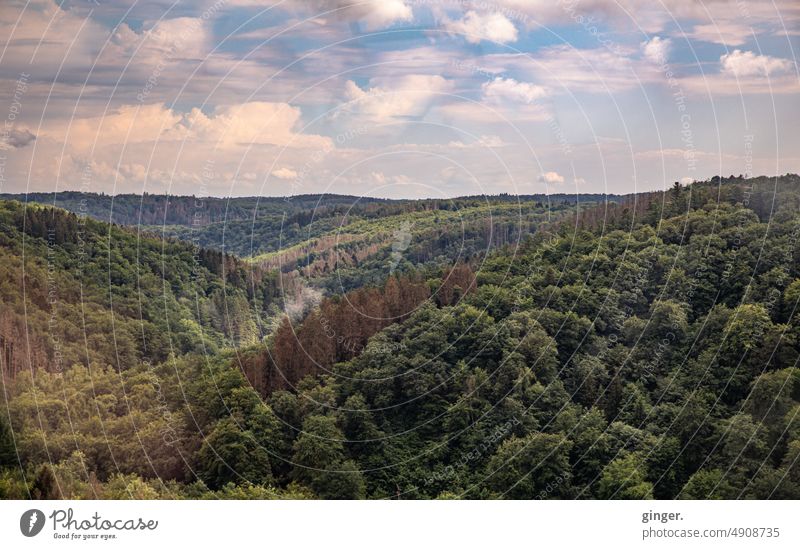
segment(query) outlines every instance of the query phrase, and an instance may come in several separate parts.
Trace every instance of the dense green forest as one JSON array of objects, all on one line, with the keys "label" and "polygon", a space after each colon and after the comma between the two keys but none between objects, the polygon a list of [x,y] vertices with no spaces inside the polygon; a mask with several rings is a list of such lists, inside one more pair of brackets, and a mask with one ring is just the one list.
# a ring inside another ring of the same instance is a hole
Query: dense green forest
[{"label": "dense green forest", "polygon": [[[585,204],[624,200],[623,196],[602,194],[504,195],[447,199],[396,200],[338,195],[303,195],[288,197],[234,197],[226,198],[158,195],[112,195],[67,191],[56,193],[31,193],[24,195],[0,194],[0,200],[14,200],[58,207],[105,222],[138,227],[144,231],[185,240],[203,248],[212,248],[242,257],[276,254],[296,246],[307,247],[313,242],[344,232],[349,238],[357,229],[365,229],[357,234],[377,243],[376,234],[386,232],[379,224],[388,217],[402,221],[437,220],[436,213],[452,218],[455,213],[495,216],[494,223],[511,214],[523,215],[537,204],[537,210],[554,215],[566,205]],[[410,230],[418,231],[423,227],[414,227]],[[416,211],[417,216],[405,218]],[[374,226],[349,227],[370,224]]]},{"label": "dense green forest", "polygon": [[143,238],[134,231],[109,225],[57,209],[6,201],[0,203],[0,293],[4,303],[0,316],[0,347],[3,353],[2,370],[11,375],[26,367],[49,370],[94,362],[126,368],[142,360],[162,363],[170,353],[206,352],[212,354],[223,348],[258,343],[263,328],[256,322],[271,313],[286,291],[296,286],[296,276],[263,270],[216,251],[199,249],[178,241]]},{"label": "dense green forest", "polygon": [[[245,259],[202,247],[179,231],[163,235],[99,222],[62,210],[11,201],[0,202],[0,355],[5,413],[0,414],[0,498],[489,498],[710,499],[800,497],[800,317],[800,176],[715,179],[667,190],[592,203],[459,199],[454,210],[408,201],[370,203],[343,227],[334,203],[315,230],[313,204],[291,241],[246,249]],[[221,225],[243,243],[253,236],[253,222]]]},{"label": "dense green forest", "polygon": [[137,195],[131,194],[109,195],[75,191],[65,191],[56,193],[29,193],[24,195],[0,194],[0,200],[15,200],[23,202],[32,202],[62,208],[75,213],[81,213],[100,221],[132,226],[202,226],[222,222],[246,221],[263,217],[267,218],[298,215],[318,208],[333,209],[339,206],[349,207],[355,200],[367,204],[388,202],[381,199],[340,195],[302,195],[289,198],[259,197],[228,198],[150,194]]}]

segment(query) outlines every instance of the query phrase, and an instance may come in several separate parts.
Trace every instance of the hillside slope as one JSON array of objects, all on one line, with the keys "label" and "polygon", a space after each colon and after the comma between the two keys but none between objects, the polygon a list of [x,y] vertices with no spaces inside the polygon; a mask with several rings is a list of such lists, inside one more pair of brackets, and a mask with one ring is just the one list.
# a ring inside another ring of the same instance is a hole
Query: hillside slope
[{"label": "hillside slope", "polygon": [[539,203],[539,208],[554,216],[566,203],[570,205],[620,201],[625,197],[599,194],[507,195],[446,199],[396,200],[340,195],[304,195],[289,197],[231,197],[227,198],[154,195],[110,195],[67,191],[56,193],[30,193],[26,195],[0,194],[0,200],[15,200],[57,207],[101,221],[136,227],[160,235],[177,238],[205,248],[212,248],[243,257],[272,254],[310,240],[339,232],[347,232],[350,224],[378,222],[383,219],[406,215],[435,218],[438,213],[446,214],[463,210],[468,212],[478,208],[497,207],[499,216],[513,209],[514,205],[522,205],[520,213],[524,214],[528,204]]},{"label": "hillside slope", "polygon": [[796,308],[800,299],[800,181],[795,177],[700,183],[605,210],[605,222],[596,210],[573,220],[582,230],[566,221],[554,232],[543,232],[520,248],[495,253],[477,271],[477,288],[455,304],[443,307],[431,302],[417,309],[406,321],[388,327],[373,337],[360,355],[299,386],[296,392],[277,391],[268,399],[278,417],[298,430],[286,431],[295,447],[311,448],[294,459],[313,470],[301,476],[321,495],[331,495],[316,452],[321,450],[320,437],[344,440],[338,451],[355,465],[370,497],[651,498],[795,498],[800,496],[800,369],[800,323]]},{"label": "hillside slope", "polygon": [[175,241],[163,240],[52,208],[0,200],[0,295],[3,305],[0,317],[0,368],[11,377],[21,369],[40,368],[57,372],[74,364],[100,363],[126,369],[144,360],[160,363],[171,353],[205,352],[213,354],[222,347],[257,343],[263,332],[257,320],[274,306],[282,303],[281,297],[294,286],[291,278],[255,268],[233,257]]},{"label": "hillside slope", "polygon": [[[248,343],[248,319],[259,328],[285,278],[272,270],[253,280],[244,262],[209,251],[197,262],[188,244],[140,238],[133,231],[88,221],[85,229],[67,213],[2,203],[3,295],[16,325],[34,336],[14,345],[46,350],[55,333],[64,343],[64,371],[47,366],[56,351],[36,369],[18,368],[3,378],[10,421],[0,424],[0,495],[4,497],[469,498],[660,498],[799,498],[800,487],[800,177],[712,180],[585,210],[570,210],[559,220],[538,227],[534,234],[451,268],[396,272],[379,284],[314,299],[268,331],[262,345],[221,351],[213,349]],[[220,324],[213,313],[214,295],[222,288],[241,303],[232,307],[233,325]],[[182,345],[144,346],[136,342],[142,325],[150,341],[180,341]],[[48,302],[51,271],[57,278],[55,307]],[[367,261],[352,266],[366,278],[375,272]],[[115,325],[120,327],[127,346],[114,345]],[[82,329],[83,310],[96,319]]]}]

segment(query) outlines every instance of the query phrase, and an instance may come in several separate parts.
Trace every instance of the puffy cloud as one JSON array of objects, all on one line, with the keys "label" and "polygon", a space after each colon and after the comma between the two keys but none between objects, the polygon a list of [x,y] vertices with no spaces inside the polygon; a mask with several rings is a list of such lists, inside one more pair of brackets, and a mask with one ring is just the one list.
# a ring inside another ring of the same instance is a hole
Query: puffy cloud
[{"label": "puffy cloud", "polygon": [[765,94],[776,95],[800,93],[800,83],[793,69],[794,64],[789,60],[737,49],[720,57],[720,70],[717,74],[711,72],[681,78],[681,83],[686,89],[696,93],[712,93],[719,96],[730,95],[750,95]]},{"label": "puffy cloud", "polygon": [[182,115],[159,104],[151,105],[126,105],[101,115],[92,117],[55,120],[45,124],[40,133],[40,137],[46,137],[58,142],[67,143],[70,148],[86,152],[96,146],[149,142],[157,140],[166,132],[178,127],[182,120]]},{"label": "puffy cloud", "polygon": [[549,171],[542,174],[538,177],[538,181],[543,183],[559,185],[565,183],[565,178],[561,175],[553,171]]},{"label": "puffy cloud", "polygon": [[287,167],[283,167],[272,171],[271,174],[272,176],[283,180],[292,180],[296,179],[298,175],[296,171]]},{"label": "puffy cloud", "polygon": [[[368,28],[376,29],[385,27],[401,21],[410,21],[413,17],[413,13],[411,7],[401,0],[374,0],[366,4],[369,10],[362,18],[366,23]],[[363,2],[352,2],[346,2],[351,5],[365,4]]]},{"label": "puffy cloud", "polygon": [[[325,20],[332,19],[339,19],[363,22],[369,30],[375,30],[387,27],[402,21],[411,21],[413,17],[413,11],[410,5],[403,0],[296,0],[283,3],[281,7],[313,14],[319,14],[321,19]],[[233,0],[240,5],[263,5],[263,0]]]},{"label": "puffy cloud", "polygon": [[210,117],[195,107],[186,117],[186,123],[175,126],[174,133],[176,138],[199,139],[215,142],[224,147],[255,144],[272,145],[283,147],[327,147],[331,145],[330,140],[321,136],[299,133],[295,131],[301,115],[301,110],[284,103],[276,103],[256,101],[241,104],[217,107]]},{"label": "puffy cloud", "polygon": [[654,36],[651,40],[641,43],[642,50],[645,57],[654,64],[661,65],[668,61],[672,46],[672,41],[669,39],[664,39],[658,36]]},{"label": "puffy cloud", "polygon": [[117,50],[111,52],[117,55],[121,53],[126,56],[136,55],[140,60],[150,60],[157,56],[172,59],[203,58],[209,50],[210,34],[207,21],[200,18],[181,17],[170,19],[162,19],[156,22],[149,28],[140,33],[136,33],[123,23],[115,31],[112,40],[122,51]]},{"label": "puffy cloud", "polygon": [[774,73],[780,73],[788,71],[792,68],[792,64],[789,60],[763,55],[758,55],[751,51],[742,51],[737,49],[730,53],[720,56],[721,69],[723,73],[730,75],[739,77],[758,76],[768,76]]},{"label": "puffy cloud", "polygon": [[518,36],[518,32],[514,24],[502,13],[479,13],[475,11],[468,11],[463,19],[455,21],[446,20],[442,28],[450,32],[462,34],[468,42],[476,44],[483,40],[487,40],[500,43],[516,42]]},{"label": "puffy cloud", "polygon": [[482,90],[484,98],[491,102],[498,103],[506,101],[529,104],[548,95],[546,88],[533,84],[525,82],[520,82],[511,78],[506,78],[498,77],[482,85]]},{"label": "puffy cloud", "polygon": [[[51,83],[55,80],[77,86],[85,84],[112,87],[118,94],[120,85],[124,87],[127,79],[134,79],[140,87],[159,62],[171,62],[204,59],[211,50],[210,20],[197,17],[183,17],[154,20],[143,24],[141,30],[135,31],[122,20],[111,26],[98,19],[86,16],[79,9],[62,6],[51,0],[33,0],[25,4],[11,5],[0,10],[0,34],[6,38],[0,76],[14,78],[21,72],[30,72],[34,80]],[[94,93],[93,87],[79,90],[85,95]]]},{"label": "puffy cloud", "polygon": [[[236,184],[235,194],[271,193],[320,191],[335,178],[340,192],[369,191],[381,175],[387,185],[409,178],[430,183],[443,168],[431,157],[380,156],[383,150],[430,150],[458,161],[497,190],[510,179],[529,181],[541,171],[523,142],[528,140],[558,168],[563,147],[552,126],[562,124],[568,128],[577,171],[602,174],[622,191],[629,190],[627,147],[609,165],[579,148],[588,138],[588,123],[602,135],[617,135],[617,117],[609,116],[607,99],[619,100],[634,142],[647,143],[652,136],[637,117],[645,112],[632,100],[640,84],[667,87],[667,78],[649,61],[669,56],[670,38],[677,48],[684,40],[677,27],[691,29],[688,38],[740,47],[754,33],[772,36],[783,21],[791,34],[800,20],[797,0],[731,5],[729,0],[668,0],[650,5],[637,0],[581,0],[575,3],[546,0],[494,0],[491,9],[474,2],[430,2],[423,0],[228,0],[212,19],[200,15],[218,0],[184,3],[166,14],[162,0],[131,5],[128,0],[65,2],[58,0],[5,3],[0,11],[0,33],[6,37],[0,79],[9,91],[22,72],[31,72],[15,128],[0,144],[7,148],[9,185],[68,188],[81,185],[81,172],[90,165],[95,190],[110,190],[112,184],[131,192],[159,184],[176,192],[195,192],[199,182],[226,194]],[[699,118],[711,111],[702,99],[711,97],[720,112],[732,104],[734,94],[800,94],[800,85],[785,47],[772,40],[768,56],[737,50],[720,59],[713,47],[697,48],[702,64],[720,62],[720,71],[699,71],[688,62],[675,74]],[[442,42],[417,30],[364,41],[357,34],[413,20],[414,11],[431,13],[471,41],[521,42],[519,53],[481,52],[460,40]],[[781,142],[796,151],[794,96],[776,97]],[[568,35],[581,36],[582,50],[569,45],[549,47],[536,38],[538,25],[560,24]],[[244,21],[258,10],[237,10],[244,4],[274,11],[241,28],[241,35],[269,43],[231,42],[226,22]],[[719,120],[725,146],[740,153],[740,124],[734,116]],[[679,144],[665,142],[662,157],[666,157],[677,180],[686,164]],[[302,130],[303,113],[322,114],[342,103],[340,117],[320,117],[314,130]],[[335,177],[355,161],[381,157],[365,174]],[[697,120],[697,147],[716,148],[717,138],[703,132],[714,125]],[[586,130],[565,97],[549,99],[565,92],[575,93],[588,118]],[[656,180],[656,164],[642,157],[638,181]],[[446,180],[452,193],[464,194],[473,182],[466,176]],[[423,118],[432,125],[376,128],[379,123]],[[215,182],[203,181],[201,166],[211,157],[217,164]],[[350,131],[356,136],[335,148],[325,136]],[[637,27],[658,36],[640,45],[629,30]],[[650,101],[667,101],[667,121],[675,119],[671,98],[651,94]],[[780,154],[785,170],[796,171],[798,159]],[[309,164],[310,148],[324,147],[328,153]],[[762,144],[763,172],[776,156]],[[751,117],[751,124],[774,125],[774,117]],[[509,167],[490,167],[498,154]],[[654,111],[659,124],[665,120],[658,103]],[[710,166],[719,158],[702,157]]]},{"label": "puffy cloud", "polygon": [[297,133],[295,129],[301,116],[300,110],[285,103],[249,102],[237,105],[219,106],[209,116],[196,107],[185,114],[160,104],[142,105],[126,105],[101,116],[58,121],[45,127],[42,134],[57,141],[67,142],[70,147],[85,151],[97,146],[165,141],[210,142],[221,148],[252,144],[273,145],[284,147],[323,147],[331,145],[326,137]]},{"label": "puffy cloud", "polygon": [[[573,24],[579,16],[585,20],[592,20],[627,29],[633,26],[648,32],[660,32],[675,19],[685,18],[700,21],[720,22],[740,15],[741,7],[733,11],[729,0],[707,0],[700,2],[693,0],[664,0],[654,3],[647,3],[640,0],[582,0],[573,2],[546,0],[492,0],[491,5],[493,11],[507,21],[516,21],[533,29],[536,25]],[[413,17],[412,5],[423,5],[440,11],[461,9],[465,14],[476,11],[474,5],[482,4],[461,1],[437,2],[422,0],[285,0],[278,5],[284,9],[309,15],[320,14],[319,20],[361,21],[371,30],[383,28],[402,21],[411,21]],[[748,19],[755,22],[774,21],[779,13],[785,21],[797,15],[796,0],[774,0],[774,2],[750,3],[746,6]],[[227,0],[226,5],[276,5],[266,0]],[[486,19],[490,15],[480,15]]]},{"label": "puffy cloud", "polygon": [[452,86],[451,82],[438,75],[407,75],[400,78],[383,77],[371,79],[369,88],[361,89],[354,81],[347,81],[345,87],[345,94],[350,103],[342,107],[346,110],[378,122],[384,122],[396,117],[411,117],[423,115],[434,99],[441,94],[448,92]]}]

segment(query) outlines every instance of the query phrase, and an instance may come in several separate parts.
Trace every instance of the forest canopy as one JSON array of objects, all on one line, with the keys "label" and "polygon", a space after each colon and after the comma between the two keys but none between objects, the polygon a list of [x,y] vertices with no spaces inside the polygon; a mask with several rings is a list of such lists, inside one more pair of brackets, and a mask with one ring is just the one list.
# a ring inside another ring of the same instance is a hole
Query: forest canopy
[{"label": "forest canopy", "polygon": [[[6,413],[0,414],[0,498],[397,498],[794,499],[800,497],[800,248],[800,177],[789,175],[778,178],[719,178],[612,201],[548,205],[540,201],[453,202],[456,209],[424,208],[412,201],[371,203],[346,230],[354,237],[340,246],[330,225],[273,252],[291,260],[277,264],[258,254],[245,258],[201,246],[178,230],[165,237],[50,207],[0,200],[0,356]],[[484,225],[482,214],[501,211],[497,224]],[[251,237],[246,225],[233,225],[241,242]]]}]

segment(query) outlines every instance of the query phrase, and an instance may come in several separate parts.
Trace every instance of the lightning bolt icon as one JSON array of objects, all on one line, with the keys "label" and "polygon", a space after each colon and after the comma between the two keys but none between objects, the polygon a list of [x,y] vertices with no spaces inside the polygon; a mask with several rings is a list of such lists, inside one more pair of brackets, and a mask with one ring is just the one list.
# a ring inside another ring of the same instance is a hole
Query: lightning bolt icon
[{"label": "lightning bolt icon", "polygon": [[29,525],[29,533],[31,532],[38,519],[38,515],[35,511],[31,513]]}]

